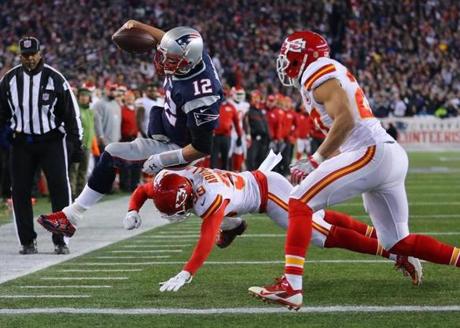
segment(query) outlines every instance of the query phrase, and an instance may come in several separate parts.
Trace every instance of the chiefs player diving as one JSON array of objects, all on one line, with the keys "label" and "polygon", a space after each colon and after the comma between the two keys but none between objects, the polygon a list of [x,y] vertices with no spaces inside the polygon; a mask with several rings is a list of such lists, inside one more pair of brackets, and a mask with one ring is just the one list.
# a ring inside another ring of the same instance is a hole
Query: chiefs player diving
[{"label": "chiefs player diving", "polygon": [[[215,243],[222,248],[228,247],[237,235],[241,235],[246,230],[246,222],[239,216],[251,213],[265,213],[277,224],[285,230],[288,226],[288,198],[293,187],[283,176],[270,170],[277,162],[270,163],[270,157],[261,165],[262,170],[238,173],[194,167],[188,167],[181,171],[164,170],[159,173],[152,182],[139,186],[130,199],[129,210],[124,220],[125,229],[138,228],[142,222],[138,212],[147,199],[152,199],[162,216],[172,221],[180,221],[186,219],[192,212],[202,218],[200,238],[189,260],[178,274],[162,284],[160,291],[177,291],[186,283],[191,281],[192,277],[203,264],[210,253]],[[358,252],[390,258],[396,262],[395,266],[412,278],[414,284],[419,284],[422,275],[413,264],[418,262],[412,258],[398,257],[384,250],[378,242],[373,228],[346,215],[335,211],[321,210],[313,214],[313,244],[323,248],[343,248]]]}]

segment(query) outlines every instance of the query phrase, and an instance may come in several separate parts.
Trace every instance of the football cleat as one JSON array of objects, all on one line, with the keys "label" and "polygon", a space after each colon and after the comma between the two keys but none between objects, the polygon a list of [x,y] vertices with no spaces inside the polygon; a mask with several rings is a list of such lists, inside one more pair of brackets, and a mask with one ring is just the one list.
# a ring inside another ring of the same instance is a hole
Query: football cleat
[{"label": "football cleat", "polygon": [[270,286],[260,287],[255,286],[248,289],[249,293],[255,297],[260,299],[265,302],[280,304],[287,307],[290,310],[294,310],[298,311],[302,305],[303,297],[302,290],[294,290],[291,286],[284,275],[280,278],[276,278],[276,283]]},{"label": "football cleat", "polygon": [[421,263],[419,259],[412,257],[398,255],[395,265],[395,269],[402,272],[404,276],[408,276],[411,278],[413,285],[417,286],[421,285],[423,278],[423,271]]},{"label": "football cleat", "polygon": [[55,245],[54,252],[55,254],[60,255],[66,255],[70,253],[70,251],[67,245],[63,244],[58,244],[60,245]]},{"label": "football cleat", "polygon": [[42,225],[45,229],[53,233],[62,234],[67,237],[71,237],[75,233],[76,229],[74,225],[68,220],[65,214],[61,211],[46,215],[42,215],[37,219],[38,223]]},{"label": "football cleat", "polygon": [[38,252],[36,240],[34,240],[30,243],[25,245],[22,245],[22,249],[18,253],[22,255],[37,254]]},{"label": "football cleat", "polygon": [[221,248],[225,248],[229,246],[238,235],[242,235],[245,231],[247,228],[247,224],[245,220],[242,220],[240,224],[241,225],[239,225],[233,229],[229,230],[221,230],[218,236],[216,241],[216,245]]}]

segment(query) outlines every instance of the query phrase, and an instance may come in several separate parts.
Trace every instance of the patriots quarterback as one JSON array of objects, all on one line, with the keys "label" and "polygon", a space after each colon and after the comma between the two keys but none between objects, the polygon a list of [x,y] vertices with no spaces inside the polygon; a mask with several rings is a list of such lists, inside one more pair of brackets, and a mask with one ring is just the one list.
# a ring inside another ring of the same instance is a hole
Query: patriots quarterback
[{"label": "patriots quarterback", "polygon": [[212,133],[218,122],[220,104],[223,99],[222,87],[217,73],[208,54],[204,48],[203,40],[199,32],[189,27],[177,27],[165,32],[152,26],[134,20],[130,20],[123,25],[122,29],[140,29],[149,34],[157,41],[154,63],[157,73],[164,76],[165,102],[164,107],[153,107],[150,112],[150,118],[148,130],[148,138],[138,138],[131,142],[116,142],[107,146],[92,173],[83,191],[70,206],[65,207],[62,211],[40,216],[38,222],[51,232],[64,234],[69,237],[74,234],[78,220],[82,218],[83,213],[110,191],[116,174],[114,169],[136,163],[143,163],[143,171],[148,174],[155,174],[165,167],[184,165],[210,154],[212,139]]}]

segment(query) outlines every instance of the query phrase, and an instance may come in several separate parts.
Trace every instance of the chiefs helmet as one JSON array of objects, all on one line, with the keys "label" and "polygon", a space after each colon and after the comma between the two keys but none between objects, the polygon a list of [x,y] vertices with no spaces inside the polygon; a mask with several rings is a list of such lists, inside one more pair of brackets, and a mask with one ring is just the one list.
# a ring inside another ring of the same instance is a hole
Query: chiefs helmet
[{"label": "chiefs helmet", "polygon": [[326,40],[319,34],[309,31],[299,31],[291,34],[284,40],[277,61],[277,70],[278,76],[282,84],[286,86],[294,86],[299,87],[301,75],[306,68],[314,61],[321,57],[329,57],[330,50]]},{"label": "chiefs helmet", "polygon": [[191,214],[191,210],[193,206],[193,190],[191,182],[186,178],[175,173],[169,173],[162,176],[159,180],[155,179],[154,184],[154,204],[161,213],[163,218],[165,218],[173,222],[178,222],[186,219]]},{"label": "chiefs helmet", "polygon": [[202,61],[203,45],[203,40],[199,32],[194,29],[189,27],[181,26],[170,30],[164,34],[157,48],[154,59],[155,68],[158,74],[163,75],[183,75],[188,73],[198,64]]},{"label": "chiefs helmet", "polygon": [[233,100],[237,103],[239,103],[245,101],[246,95],[246,93],[244,89],[240,87],[232,87],[231,90],[231,95]]}]

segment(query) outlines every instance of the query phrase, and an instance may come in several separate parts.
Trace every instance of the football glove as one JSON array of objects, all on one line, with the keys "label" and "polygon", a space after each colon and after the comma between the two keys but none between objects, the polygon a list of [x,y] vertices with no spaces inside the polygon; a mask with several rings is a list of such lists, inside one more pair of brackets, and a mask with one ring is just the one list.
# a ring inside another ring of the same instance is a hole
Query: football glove
[{"label": "football glove", "polygon": [[158,173],[159,172],[163,169],[163,166],[161,162],[159,154],[155,154],[153,155],[152,155],[144,162],[142,171],[147,174],[149,175],[153,175]]},{"label": "football glove", "polygon": [[136,229],[140,227],[142,222],[141,218],[137,211],[133,210],[132,210],[128,212],[123,220],[123,224],[125,229],[128,230]]},{"label": "football glove", "polygon": [[300,160],[290,166],[291,177],[291,181],[294,185],[299,184],[312,172],[316,169],[319,165],[316,161],[312,156],[310,156],[306,159]]},{"label": "football glove", "polygon": [[160,292],[169,291],[177,292],[184,284],[189,283],[192,281],[193,277],[189,272],[185,271],[182,271],[167,281],[161,282],[159,283],[161,287],[160,288]]}]

